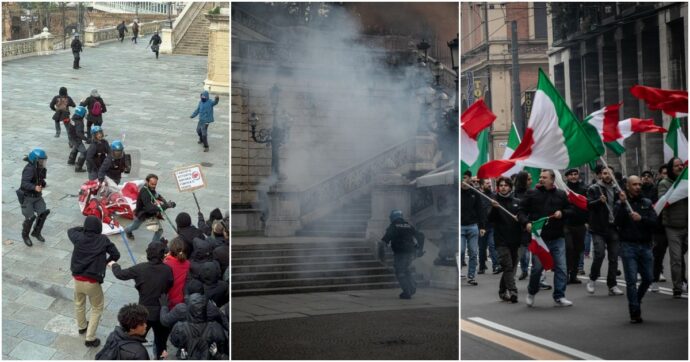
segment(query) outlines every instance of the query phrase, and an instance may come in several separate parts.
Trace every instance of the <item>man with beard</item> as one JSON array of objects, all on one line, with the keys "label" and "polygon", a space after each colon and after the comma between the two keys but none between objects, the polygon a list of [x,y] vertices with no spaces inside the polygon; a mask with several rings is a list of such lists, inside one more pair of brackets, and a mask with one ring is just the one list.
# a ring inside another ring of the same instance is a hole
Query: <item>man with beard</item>
[{"label": "man with beard", "polygon": [[502,275],[499,286],[499,296],[502,300],[517,303],[518,299],[518,295],[517,288],[515,284],[515,271],[517,267],[518,259],[517,255],[521,240],[522,234],[522,227],[515,217],[511,216],[506,211],[499,209],[502,207],[512,214],[517,214],[520,200],[513,196],[512,187],[512,181],[508,178],[502,177],[497,180],[498,191],[491,203],[492,208],[488,216],[489,223],[493,225],[496,250],[503,274]]},{"label": "man with beard", "polygon": [[177,205],[172,201],[168,202],[159,194],[155,191],[158,181],[157,175],[153,174],[146,175],[146,183],[139,191],[136,203],[135,218],[131,225],[125,228],[126,235],[129,239],[134,240],[134,236],[132,232],[140,227],[142,223],[148,219],[152,221],[152,227],[154,234],[152,241],[159,241],[163,232],[160,222],[162,218],[161,209],[173,208]]},{"label": "man with beard", "polygon": [[[673,298],[681,298],[685,276],[684,263],[684,255],[687,251],[688,239],[688,200],[687,197],[665,207],[662,213],[662,223],[665,228],[669,251],[673,289]],[[674,157],[667,163],[667,178],[663,179],[658,186],[658,196],[660,198],[672,188],[673,184],[683,171],[685,165],[681,159]]]}]

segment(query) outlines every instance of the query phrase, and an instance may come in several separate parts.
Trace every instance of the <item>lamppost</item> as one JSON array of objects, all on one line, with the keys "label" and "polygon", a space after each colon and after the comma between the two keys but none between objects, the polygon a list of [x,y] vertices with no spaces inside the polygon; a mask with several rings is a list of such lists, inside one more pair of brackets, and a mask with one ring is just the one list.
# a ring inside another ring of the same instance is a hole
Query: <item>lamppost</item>
[{"label": "lamppost", "polygon": [[279,148],[285,143],[287,130],[279,125],[277,121],[277,109],[279,102],[279,98],[280,88],[274,84],[270,91],[270,100],[273,112],[273,127],[268,129],[262,128],[258,130],[258,136],[256,129],[259,121],[259,117],[253,111],[248,120],[251,127],[251,136],[254,142],[261,144],[266,144],[271,147],[271,159],[272,161],[271,176],[281,180],[287,179],[286,177],[280,173],[280,165]]},{"label": "lamppost", "polygon": [[455,89],[456,93],[456,97],[455,108],[457,111],[458,107],[458,97],[459,73],[458,71],[459,67],[459,60],[458,56],[459,44],[458,34],[456,34],[456,38],[452,40],[447,43],[451,53],[451,57],[452,69],[455,71],[456,75],[455,81],[456,85]]}]

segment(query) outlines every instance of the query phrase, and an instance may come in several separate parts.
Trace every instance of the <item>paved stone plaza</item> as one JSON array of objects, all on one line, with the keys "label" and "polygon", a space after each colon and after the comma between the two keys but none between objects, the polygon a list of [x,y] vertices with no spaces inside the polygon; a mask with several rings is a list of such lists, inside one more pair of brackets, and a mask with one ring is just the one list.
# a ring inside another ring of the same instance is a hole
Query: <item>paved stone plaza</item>
[{"label": "paved stone plaza", "polygon": [[[66,162],[69,151],[64,127],[60,138],[54,138],[55,130],[49,103],[60,87],[65,86],[76,103],[89,95],[91,89],[97,88],[107,106],[103,126],[107,140],[119,139],[125,134],[125,151],[133,154],[134,171],[131,175],[123,174],[123,181],[143,178],[150,172],[160,176],[158,188],[164,197],[177,203],[177,207],[168,213],[172,221],[179,212],[187,211],[196,223],[197,208],[191,193],[179,193],[172,178],[173,168],[202,162],[208,187],[195,192],[206,218],[212,208],[218,207],[225,212],[229,206],[229,116],[228,97],[223,95],[215,109],[215,121],[209,128],[210,153],[204,153],[195,133],[197,119],[188,118],[196,107],[206,74],[207,57],[161,54],[159,61],[146,46],[149,36],[135,45],[127,41],[104,44],[96,48],[84,48],[80,70],[72,70],[72,54],[68,52],[48,56],[34,57],[2,63],[2,269],[3,273],[2,296],[2,359],[92,359],[100,348],[85,348],[83,335],[78,335],[72,299],[74,282],[69,269],[72,246],[66,235],[67,228],[83,225],[84,218],[79,211],[77,196],[80,186],[86,179],[86,173],[76,174]],[[35,245],[28,249],[21,240],[21,223],[23,218],[15,192],[19,185],[24,162],[21,158],[35,147],[42,147],[48,154],[48,178],[44,198],[51,212],[43,230],[46,244],[33,239]],[[117,323],[117,313],[121,306],[139,300],[132,281],[118,281],[108,270],[103,287],[107,304],[96,336],[103,342]],[[143,227],[134,232],[137,240],[130,242],[137,262],[145,261],[145,249],[153,234]],[[129,268],[132,264],[120,235],[110,237],[122,254],[120,265]],[[164,222],[164,236],[171,240],[175,235],[170,225]],[[125,226],[130,221],[120,219]]]}]

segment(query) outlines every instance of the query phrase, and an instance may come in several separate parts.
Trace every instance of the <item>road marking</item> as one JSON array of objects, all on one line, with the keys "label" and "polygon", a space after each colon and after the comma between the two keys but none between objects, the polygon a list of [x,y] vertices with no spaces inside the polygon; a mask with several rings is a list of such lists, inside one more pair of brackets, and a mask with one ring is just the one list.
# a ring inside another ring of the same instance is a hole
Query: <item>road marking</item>
[{"label": "road marking", "polygon": [[[672,296],[673,294],[673,289],[668,288],[664,287],[659,287],[659,291],[658,292],[652,291],[648,288],[647,293],[649,293],[662,294]],[[624,286],[628,286],[624,280],[617,279],[617,284],[620,284]],[[606,280],[601,278],[596,280],[596,282],[604,284],[606,284]],[[688,299],[688,295],[687,292],[683,292],[681,296],[682,299]],[[589,277],[578,277],[578,279],[589,281]]]},{"label": "road marking", "polygon": [[571,359],[570,357],[527,342],[523,340],[500,333],[488,328],[483,327],[475,323],[463,319],[461,325],[461,331],[471,334],[495,344],[499,345],[532,359],[539,360],[567,360]]},{"label": "road marking", "polygon": [[495,323],[479,317],[468,318],[472,321],[502,332],[507,333],[527,341],[544,346],[552,350],[558,351],[584,360],[600,360],[601,358],[595,356],[545,339]]}]

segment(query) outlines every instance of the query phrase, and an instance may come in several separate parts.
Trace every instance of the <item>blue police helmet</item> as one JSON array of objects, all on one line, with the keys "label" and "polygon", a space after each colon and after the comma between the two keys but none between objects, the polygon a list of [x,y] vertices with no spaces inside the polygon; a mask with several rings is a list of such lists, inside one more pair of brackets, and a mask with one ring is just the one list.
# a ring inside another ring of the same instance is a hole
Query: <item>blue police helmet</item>
[{"label": "blue police helmet", "polygon": [[84,117],[87,111],[87,109],[83,106],[79,106],[75,108],[74,111],[75,114],[81,117]]},{"label": "blue police helmet", "polygon": [[121,151],[125,148],[120,140],[116,140],[112,142],[111,147],[112,151]]},{"label": "blue police helmet", "polygon": [[392,210],[389,216],[390,223],[398,219],[402,219],[403,218],[403,214],[401,210],[395,209],[393,210]]},{"label": "blue police helmet", "polygon": [[28,159],[30,163],[35,164],[38,160],[43,159],[47,159],[47,155],[45,151],[40,148],[34,148],[28,155]]},{"label": "blue police helmet", "polygon": [[93,125],[95,126],[92,126],[90,131],[92,135],[99,132],[103,132],[101,127],[97,125]]}]

